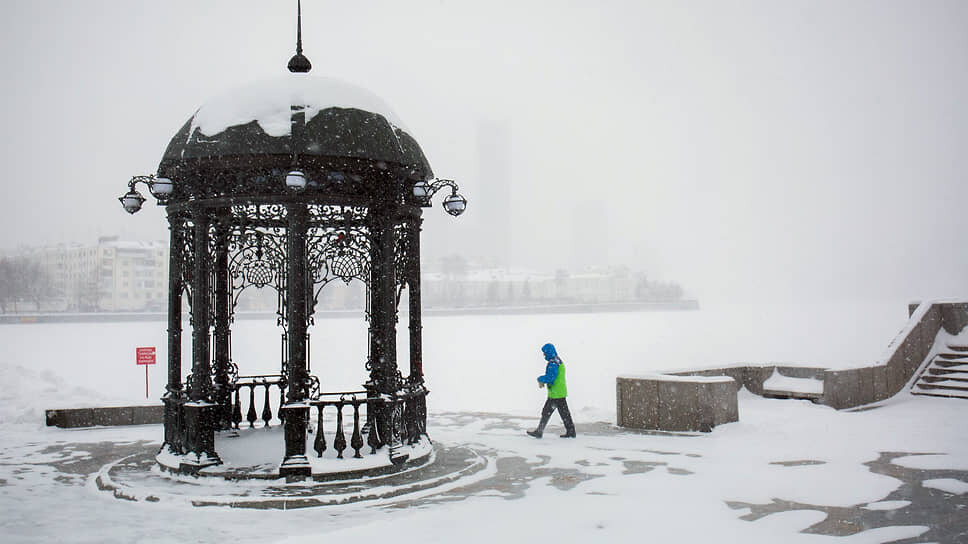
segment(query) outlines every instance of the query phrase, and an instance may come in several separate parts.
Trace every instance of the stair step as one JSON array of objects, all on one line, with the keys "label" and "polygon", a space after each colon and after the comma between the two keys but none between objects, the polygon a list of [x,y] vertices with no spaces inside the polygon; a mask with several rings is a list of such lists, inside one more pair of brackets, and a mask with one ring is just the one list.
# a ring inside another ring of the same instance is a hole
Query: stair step
[{"label": "stair step", "polygon": [[952,353],[942,352],[937,354],[937,359],[960,361],[968,362],[968,356],[963,353]]},{"label": "stair step", "polygon": [[947,344],[947,347],[953,351],[964,352],[968,352],[968,345]]},{"label": "stair step", "polygon": [[927,372],[933,375],[951,375],[955,376],[960,375],[968,375],[968,365],[957,365],[959,366],[941,367],[930,367]]},{"label": "stair step", "polygon": [[968,400],[968,394],[964,395],[952,394],[948,394],[937,392],[927,392],[911,391],[912,395],[927,396],[947,398],[954,398]]},{"label": "stair step", "polygon": [[947,381],[930,384],[918,382],[915,387],[928,390],[948,390],[960,392],[968,395],[968,384],[947,380]]},{"label": "stair step", "polygon": [[764,389],[762,395],[764,398],[783,399],[807,400],[816,401],[822,397],[822,393],[797,391],[788,391],[780,390]]},{"label": "stair step", "polygon": [[938,367],[943,367],[948,368],[960,366],[968,366],[968,360],[952,360],[942,359],[936,358],[931,364]]},{"label": "stair step", "polygon": [[968,386],[968,373],[951,373],[947,374],[939,375],[922,376],[921,381],[925,383],[939,383],[947,381],[962,383]]}]

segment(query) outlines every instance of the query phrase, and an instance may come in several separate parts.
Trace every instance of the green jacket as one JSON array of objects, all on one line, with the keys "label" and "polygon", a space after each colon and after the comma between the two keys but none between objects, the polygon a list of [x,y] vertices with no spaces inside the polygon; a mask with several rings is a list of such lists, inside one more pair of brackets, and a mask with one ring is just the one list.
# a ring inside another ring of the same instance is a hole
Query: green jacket
[{"label": "green jacket", "polygon": [[565,364],[557,357],[552,358],[554,359],[549,360],[546,369],[546,373],[538,378],[539,382],[546,384],[548,391],[548,398],[555,399],[567,397],[566,375]]}]

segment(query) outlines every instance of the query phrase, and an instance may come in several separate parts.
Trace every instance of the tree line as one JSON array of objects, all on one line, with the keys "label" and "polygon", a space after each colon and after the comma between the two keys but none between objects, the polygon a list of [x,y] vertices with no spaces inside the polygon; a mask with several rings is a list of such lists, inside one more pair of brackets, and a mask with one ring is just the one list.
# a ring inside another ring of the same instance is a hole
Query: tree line
[{"label": "tree line", "polygon": [[46,303],[63,294],[55,291],[50,278],[39,263],[24,257],[5,257],[0,259],[0,310],[4,313],[17,312],[27,308],[38,309]]}]

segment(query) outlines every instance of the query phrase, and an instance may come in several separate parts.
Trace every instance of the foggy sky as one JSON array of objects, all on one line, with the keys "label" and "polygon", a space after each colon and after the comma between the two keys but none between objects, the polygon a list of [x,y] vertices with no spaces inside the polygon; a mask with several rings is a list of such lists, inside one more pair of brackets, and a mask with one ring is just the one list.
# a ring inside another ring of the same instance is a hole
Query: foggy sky
[{"label": "foggy sky", "polygon": [[[699,299],[821,300],[834,298],[907,299],[968,297],[966,156],[968,152],[968,3],[932,1],[595,2],[517,1],[462,2],[438,0],[343,2],[303,1],[304,49],[318,74],[365,86],[390,104],[419,141],[438,176],[456,178],[470,202],[467,213],[456,221],[436,207],[425,214],[425,258],[450,253],[471,255],[489,239],[488,219],[510,216],[511,262],[547,270],[571,265],[576,241],[604,244],[608,261],[644,270],[653,278],[676,280]],[[131,175],[152,173],[174,132],[210,97],[252,81],[283,73],[294,48],[294,2],[244,0],[139,2],[4,1],[0,29],[4,118],[2,248],[68,242],[92,243],[100,234],[161,240],[167,236],[162,210],[150,201],[141,213],[129,217],[116,201]],[[477,135],[482,122],[507,126],[509,154],[505,168],[481,168]],[[509,210],[487,209],[495,200],[482,173],[508,171]],[[577,236],[575,224],[584,220],[593,237]],[[594,213],[575,216],[585,202]]]}]

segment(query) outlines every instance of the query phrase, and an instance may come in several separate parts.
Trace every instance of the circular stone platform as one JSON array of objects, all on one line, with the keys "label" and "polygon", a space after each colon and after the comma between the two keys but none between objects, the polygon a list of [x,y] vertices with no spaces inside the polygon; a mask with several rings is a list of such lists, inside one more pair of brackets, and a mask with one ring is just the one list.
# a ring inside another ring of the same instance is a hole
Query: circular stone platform
[{"label": "circular stone platform", "polygon": [[[111,492],[117,498],[128,500],[167,503],[185,503],[195,506],[224,506],[263,509],[287,509],[340,504],[404,496],[422,496],[422,492],[439,493],[490,475],[489,464],[486,458],[468,447],[433,444],[425,461],[401,465],[395,472],[345,478],[335,481],[320,481],[313,479],[289,482],[283,478],[269,479],[265,477],[239,479],[228,472],[222,475],[210,474],[206,477],[171,474],[158,465],[153,451],[127,456],[101,468],[93,481],[99,490]],[[345,459],[338,462],[360,461],[356,459]],[[385,458],[385,450],[376,454]]]},{"label": "circular stone platform", "polygon": [[[243,479],[280,479],[279,467],[282,460],[283,427],[271,427],[248,428],[219,432],[216,436],[215,448],[223,462],[196,470],[198,476],[238,480]],[[361,448],[359,457],[355,457],[355,451],[348,447],[342,452],[342,459],[333,446],[333,435],[327,436],[327,447],[320,456],[311,448],[314,437],[311,433],[307,438],[307,449],[306,454],[314,481],[344,480],[397,472],[405,468],[411,468],[429,461],[433,452],[433,444],[426,437],[412,445],[403,445],[400,450],[407,462],[397,465],[390,460],[389,450],[385,447],[371,454],[371,448],[365,445]],[[161,467],[174,473],[185,472],[178,469],[186,459],[163,451],[155,457]]]}]

